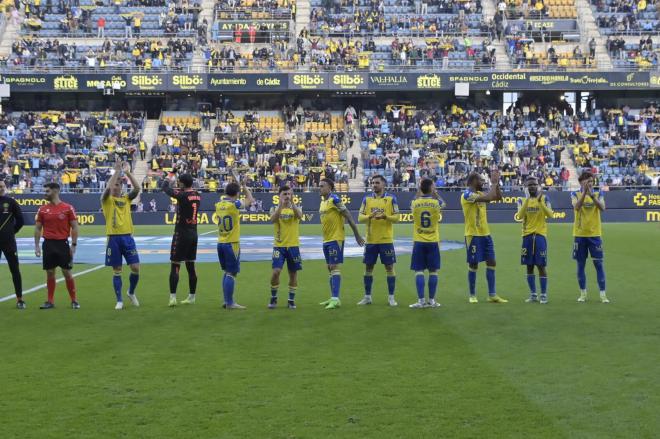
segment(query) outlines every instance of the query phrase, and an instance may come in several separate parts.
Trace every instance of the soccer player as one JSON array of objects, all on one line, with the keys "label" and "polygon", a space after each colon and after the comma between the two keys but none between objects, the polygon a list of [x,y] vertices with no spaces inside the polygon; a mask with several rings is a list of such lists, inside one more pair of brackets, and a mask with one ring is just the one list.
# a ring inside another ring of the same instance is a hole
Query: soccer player
[{"label": "soccer player", "polygon": [[[218,242],[217,249],[219,261],[224,274],[222,285],[224,300],[223,309],[245,309],[245,307],[235,302],[234,297],[235,278],[240,271],[240,210],[247,208],[254,203],[254,199],[249,188],[242,184],[236,183],[241,180],[234,174],[235,181],[228,184],[225,189],[225,194],[216,205],[216,214],[218,221]],[[242,190],[245,196],[245,203],[238,198]]]},{"label": "soccer player", "polygon": [[365,241],[360,234],[358,228],[349,211],[334,192],[334,181],[328,178],[323,178],[319,184],[321,198],[320,209],[320,216],[323,233],[323,250],[329,274],[331,298],[321,303],[327,309],[334,309],[340,307],[340,291],[341,279],[340,266],[343,262],[345,234],[344,225],[345,220],[349,223],[358,245],[363,246]]},{"label": "soccer player", "polygon": [[[140,185],[130,171],[130,166],[117,159],[114,173],[109,180],[101,198],[102,211],[105,218],[107,241],[105,265],[113,268],[112,282],[116,298],[115,310],[123,310],[122,281],[122,272],[123,258],[130,267],[128,297],[132,304],[138,308],[139,302],[135,294],[136,287],[138,283],[140,269],[138,252],[132,235],[134,231],[131,213],[131,202],[139,195]],[[131,182],[132,188],[128,194],[122,194],[122,184],[121,179],[122,171]]]},{"label": "soccer player", "polygon": [[[36,257],[42,257],[42,250],[40,243],[43,234],[43,268],[47,274],[47,300],[39,309],[54,309],[54,296],[56,285],[56,279],[55,275],[57,267],[61,268],[70,298],[72,309],[80,309],[77,299],[75,281],[71,271],[73,267],[73,261],[77,245],[79,228],[74,207],[60,200],[60,185],[52,182],[44,185],[45,191],[44,195],[48,203],[39,208],[36,219],[34,238],[35,252]],[[68,243],[71,236],[71,244]]]},{"label": "soccer player", "polygon": [[496,303],[504,303],[509,302],[496,294],[495,270],[496,264],[494,246],[487,220],[487,203],[502,199],[502,194],[499,184],[499,171],[495,169],[491,171],[491,186],[488,192],[483,192],[483,179],[479,174],[473,173],[468,176],[467,182],[468,188],[461,196],[461,204],[465,222],[465,242],[467,254],[467,262],[469,266],[468,277],[470,303],[478,303],[476,292],[476,280],[479,263],[485,261],[487,266],[486,275],[488,287],[489,302]]},{"label": "soccer player", "polygon": [[603,195],[599,190],[594,190],[594,176],[590,171],[584,171],[578,179],[582,190],[571,193],[571,198],[575,216],[573,230],[574,239],[573,256],[577,263],[577,276],[580,292],[578,302],[583,303],[587,301],[586,275],[585,271],[586,261],[590,254],[595,268],[602,303],[609,303],[606,293],[606,281],[603,260],[604,255],[602,245],[601,212],[605,210],[605,203]]},{"label": "soccer player", "polygon": [[284,185],[279,188],[279,204],[271,208],[271,220],[274,225],[274,238],[272,258],[271,296],[268,308],[273,309],[277,306],[279,282],[280,274],[286,261],[289,278],[289,292],[287,305],[289,309],[296,309],[295,298],[297,286],[297,272],[303,269],[299,246],[299,224],[302,217],[302,210],[293,203],[293,193],[290,187]]},{"label": "soccer player", "polygon": [[[441,306],[435,299],[438,282],[438,273],[441,263],[439,239],[439,224],[441,211],[445,206],[445,202],[438,196],[433,180],[424,177],[420,183],[418,194],[411,204],[411,209],[413,216],[413,249],[411,259],[411,270],[415,271],[416,286],[418,298],[418,302],[411,304],[410,308],[440,307]],[[425,270],[428,270],[428,286],[429,296],[428,303],[425,299]]]},{"label": "soccer player", "polygon": [[21,210],[16,200],[8,196],[6,184],[4,180],[0,180],[0,258],[3,253],[7,261],[12,278],[15,293],[17,301],[16,307],[21,310],[26,308],[26,304],[23,299],[22,288],[22,279],[19,267],[19,262],[15,234],[23,227],[24,223]]},{"label": "soccer player", "polygon": [[398,204],[395,196],[385,191],[386,179],[380,175],[374,175],[371,179],[373,194],[364,197],[359,213],[358,222],[367,224],[367,232],[366,243],[363,260],[365,267],[364,284],[365,296],[357,305],[368,305],[372,303],[372,297],[373,271],[375,264],[379,257],[386,270],[389,299],[388,300],[390,307],[399,305],[395,300],[395,290],[396,278],[394,270],[396,259],[393,241],[393,224],[399,221],[399,213]]},{"label": "soccer player", "polygon": [[197,276],[195,266],[198,242],[197,218],[201,197],[197,191],[193,189],[193,177],[189,174],[185,173],[178,176],[179,191],[171,188],[171,180],[175,180],[173,176],[163,182],[162,189],[166,194],[177,201],[176,208],[176,222],[172,240],[170,256],[171,266],[169,278],[170,295],[169,306],[173,307],[177,305],[177,300],[176,296],[181,262],[185,263],[189,284],[189,295],[181,304],[194,304],[196,297]]},{"label": "soccer player", "polygon": [[548,304],[547,287],[547,273],[546,269],[547,261],[547,218],[553,218],[553,212],[549,200],[539,187],[538,180],[530,176],[526,181],[527,196],[523,199],[518,199],[518,208],[515,219],[522,222],[522,232],[521,265],[527,266],[527,281],[530,291],[530,295],[526,302],[533,303],[538,301],[534,269],[536,265],[539,275],[539,280],[541,292],[540,297],[540,304]]}]

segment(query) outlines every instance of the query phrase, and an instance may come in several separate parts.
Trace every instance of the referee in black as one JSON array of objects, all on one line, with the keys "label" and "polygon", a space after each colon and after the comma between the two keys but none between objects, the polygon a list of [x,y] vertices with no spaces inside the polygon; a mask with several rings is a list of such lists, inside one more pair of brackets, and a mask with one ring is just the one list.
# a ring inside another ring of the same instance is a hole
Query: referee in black
[{"label": "referee in black", "polygon": [[11,273],[14,286],[18,309],[25,309],[27,304],[23,301],[22,286],[22,278],[19,268],[19,264],[15,234],[23,227],[24,223],[21,210],[16,200],[10,197],[6,196],[7,191],[7,187],[4,180],[0,180],[0,258],[3,253],[6,259]]}]

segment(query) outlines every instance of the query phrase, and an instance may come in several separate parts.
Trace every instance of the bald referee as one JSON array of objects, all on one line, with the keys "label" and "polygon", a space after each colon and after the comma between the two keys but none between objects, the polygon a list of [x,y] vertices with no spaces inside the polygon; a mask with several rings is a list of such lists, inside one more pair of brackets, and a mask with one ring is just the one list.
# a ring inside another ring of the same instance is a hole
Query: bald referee
[{"label": "bald referee", "polygon": [[0,257],[4,254],[10,270],[16,296],[18,309],[25,309],[26,305],[22,296],[22,278],[19,268],[19,264],[15,234],[23,227],[24,223],[21,210],[16,200],[10,197],[6,196],[7,190],[6,184],[4,180],[0,180]]}]

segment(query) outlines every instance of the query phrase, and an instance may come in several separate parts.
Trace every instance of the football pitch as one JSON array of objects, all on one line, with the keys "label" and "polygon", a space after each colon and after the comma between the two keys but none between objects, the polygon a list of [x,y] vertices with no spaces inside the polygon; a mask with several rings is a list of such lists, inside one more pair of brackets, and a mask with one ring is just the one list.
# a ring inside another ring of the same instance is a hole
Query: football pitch
[{"label": "football pitch", "polygon": [[[361,308],[363,266],[358,256],[348,258],[342,268],[342,308],[328,311],[318,305],[329,296],[327,272],[323,260],[305,260],[297,296],[298,310],[268,310],[270,261],[243,262],[237,282],[236,298],[248,311],[222,311],[219,264],[200,262],[197,304],[168,309],[168,263],[143,264],[137,293],[143,306],[115,312],[110,270],[102,267],[76,277],[81,310],[70,310],[64,284],[58,284],[55,310],[41,312],[37,306],[46,299],[44,288],[27,295],[28,310],[16,311],[13,299],[0,303],[1,361],[0,438],[185,438],[448,438],[465,437],[600,438],[605,437],[650,438],[660,435],[660,230],[658,224],[604,224],[603,238],[610,305],[599,303],[593,265],[587,265],[590,302],[579,304],[572,250],[571,224],[549,225],[549,305],[528,304],[524,268],[519,265],[520,226],[516,224],[491,225],[498,261],[498,292],[509,304],[486,304],[485,268],[481,266],[478,276],[479,305],[468,305],[464,248],[450,248],[443,252],[438,295],[442,308],[413,310],[406,306],[416,300],[409,254],[399,254],[396,271],[398,308],[388,308],[384,269],[379,265],[374,272],[374,305]],[[46,277],[38,264],[23,263],[22,270],[25,291],[44,283]],[[442,240],[462,242],[462,225],[441,225]],[[13,293],[7,265],[0,264],[0,298]],[[136,235],[169,237],[173,227],[138,227]],[[242,226],[243,236],[272,236],[272,226]],[[104,234],[100,226],[82,226],[82,235],[95,238]],[[396,225],[395,236],[409,240],[412,225]],[[95,268],[104,261],[102,253],[95,264],[76,264],[75,273]],[[320,226],[303,225],[300,235],[319,236]],[[187,275],[182,269],[179,299],[187,295]],[[282,276],[279,304],[286,304],[286,274]],[[213,228],[205,225],[199,231],[213,237]],[[31,245],[21,244],[21,255],[31,252]],[[20,236],[30,237],[33,229],[26,226]]]}]

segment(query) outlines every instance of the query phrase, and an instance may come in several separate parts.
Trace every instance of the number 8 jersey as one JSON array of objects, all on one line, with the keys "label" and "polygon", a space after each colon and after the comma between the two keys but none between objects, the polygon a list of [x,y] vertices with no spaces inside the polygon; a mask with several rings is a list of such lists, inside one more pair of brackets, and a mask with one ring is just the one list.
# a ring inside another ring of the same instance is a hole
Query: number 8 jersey
[{"label": "number 8 jersey", "polygon": [[244,208],[244,203],[240,200],[234,200],[229,197],[223,196],[215,206],[216,208],[216,215],[218,222],[218,243],[238,243],[240,240],[240,210]]},{"label": "number 8 jersey", "polygon": [[418,242],[439,242],[439,223],[441,211],[444,207],[444,203],[432,196],[422,196],[415,199],[411,204],[411,209],[413,216],[413,241]]}]

